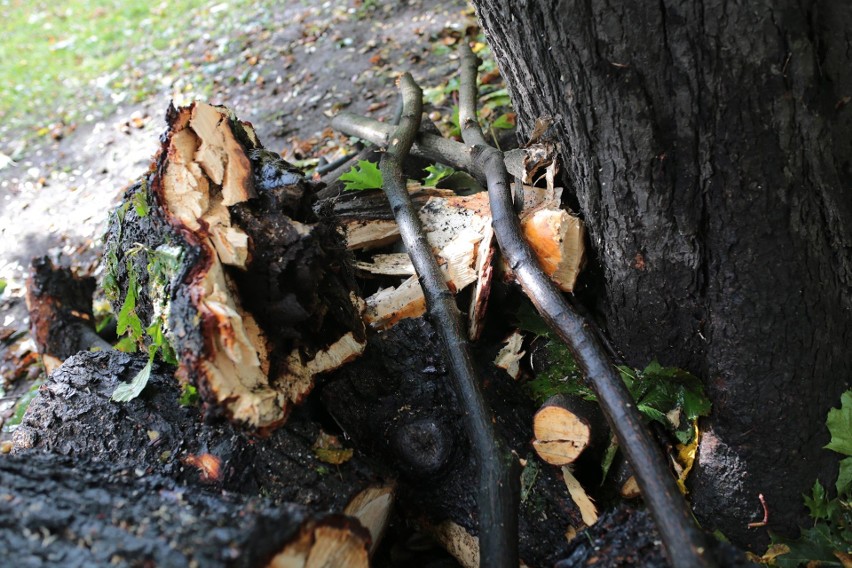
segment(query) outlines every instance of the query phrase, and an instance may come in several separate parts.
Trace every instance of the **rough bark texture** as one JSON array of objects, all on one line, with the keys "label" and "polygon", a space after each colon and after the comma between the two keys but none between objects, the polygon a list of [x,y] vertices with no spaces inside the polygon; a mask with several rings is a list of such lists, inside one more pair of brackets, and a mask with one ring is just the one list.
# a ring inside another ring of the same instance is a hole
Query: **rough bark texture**
[{"label": "rough bark texture", "polygon": [[[584,566],[632,567],[643,568],[665,568],[669,566],[652,519],[646,510],[634,509],[623,505],[609,511],[600,518],[597,523],[573,539],[568,553],[553,566],[557,568],[576,568]],[[743,554],[731,545],[713,540],[709,543],[713,549],[718,566],[728,568],[751,566],[756,566],[747,560]]]},{"label": "rough bark texture", "polygon": [[[362,358],[334,373],[323,387],[322,398],[332,415],[352,439],[356,447],[375,459],[387,463],[400,472],[399,507],[406,516],[436,524],[449,520],[463,527],[472,534],[479,534],[475,503],[477,471],[473,453],[465,433],[461,406],[450,384],[449,372],[441,354],[441,340],[425,318],[403,320],[389,330],[372,338]],[[567,548],[565,534],[571,526],[577,531],[582,525],[579,511],[570,498],[558,470],[539,462],[539,473],[521,505],[519,524],[519,548],[521,560],[532,566],[550,566]],[[484,396],[494,412],[496,431],[519,456],[537,461],[531,446],[533,405],[524,403],[525,397],[513,380],[490,365],[482,364]]]},{"label": "rough bark texture", "polygon": [[77,276],[68,267],[58,267],[47,257],[33,259],[27,285],[27,302],[30,319],[31,334],[47,371],[51,372],[67,358],[79,351],[92,348],[109,349],[110,345],[99,337],[95,330],[95,321],[92,312],[92,298],[96,284],[94,278]]},{"label": "rough bark texture", "polygon": [[79,567],[92,566],[225,567],[252,567],[264,565],[291,542],[308,545],[302,548],[306,556],[318,528],[343,529],[361,544],[364,560],[369,537],[355,521],[342,517],[314,518],[308,509],[295,505],[273,507],[263,500],[186,490],[170,479],[157,475],[148,475],[129,468],[54,455],[29,452],[0,459],[0,543],[3,548],[3,565],[23,567],[56,566]]},{"label": "rough bark texture", "polygon": [[171,366],[156,364],[142,396],[125,403],[116,403],[109,398],[121,380],[130,380],[146,363],[146,357],[113,351],[98,353],[85,352],[72,357],[54,372],[31,403],[22,423],[13,436],[16,452],[33,448],[67,456],[102,462],[175,479],[198,490],[223,491],[252,495],[262,494],[276,501],[301,503],[316,510],[340,512],[358,492],[378,481],[375,471],[358,455],[338,466],[331,466],[319,460],[311,448],[320,434],[320,427],[303,411],[296,412],[286,426],[261,439],[251,437],[221,418],[204,421],[198,405],[180,406],[181,393]]},{"label": "rough bark texture", "polygon": [[820,448],[827,442],[824,417],[849,383],[852,331],[852,149],[852,107],[843,102],[852,90],[852,66],[849,62],[852,7],[831,2],[726,4],[708,0],[693,4],[627,2],[615,4],[562,1],[522,2],[475,0],[475,4],[518,111],[522,131],[529,133],[537,116],[562,115],[552,132],[562,149],[565,184],[585,218],[595,255],[589,282],[603,281],[590,296],[609,336],[630,363],[640,367],[656,356],[664,364],[682,367],[705,377],[714,406],[697,462],[692,495],[699,519],[741,544],[760,545],[767,532],[746,529],[746,524],[763,516],[757,493],[765,494],[771,511],[769,528],[787,533],[804,520],[801,497],[818,474],[829,485],[836,457]]}]

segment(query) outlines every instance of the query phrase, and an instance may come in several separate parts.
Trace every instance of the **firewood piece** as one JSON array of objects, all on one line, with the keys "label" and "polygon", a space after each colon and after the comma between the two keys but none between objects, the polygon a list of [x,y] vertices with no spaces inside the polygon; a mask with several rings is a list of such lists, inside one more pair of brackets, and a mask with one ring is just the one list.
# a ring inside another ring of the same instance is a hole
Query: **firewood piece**
[{"label": "firewood piece", "polygon": [[[117,289],[113,297],[116,313],[122,306],[131,283],[138,285],[139,299],[135,310],[145,327],[160,320],[179,357],[181,378],[195,385],[210,407],[220,407],[230,419],[262,434],[279,426],[311,390],[316,376],[345,363],[363,351],[365,333],[348,256],[332,222],[317,218],[310,207],[311,189],[299,171],[261,147],[250,124],[238,122],[228,109],[197,103],[181,109],[171,109],[167,115],[168,129],[153,171],[129,190],[110,227],[107,245],[107,274]],[[166,277],[149,275],[150,266],[166,246],[178,264]]]},{"label": "firewood piece", "polygon": [[94,277],[77,277],[69,268],[54,266],[50,259],[43,257],[33,260],[26,286],[26,301],[29,312],[31,333],[48,374],[60,365],[64,360],[77,352],[94,348],[105,350],[111,349],[111,345],[98,336],[95,330],[92,308],[92,298],[96,285]]},{"label": "firewood piece", "polygon": [[380,477],[359,453],[327,474],[328,466],[318,459],[311,447],[319,434],[319,427],[300,408],[286,424],[263,439],[253,438],[222,418],[204,420],[199,405],[180,406],[181,391],[171,366],[155,363],[147,387],[140,397],[120,405],[110,400],[111,394],[119,383],[134,376],[146,364],[147,356],[111,351],[97,353],[83,352],[71,357],[51,375],[30,404],[21,424],[13,434],[14,453],[34,449],[111,464],[171,478],[193,489],[254,495],[263,494],[274,500],[299,503],[318,509],[341,512],[357,494],[374,485]]},{"label": "firewood piece", "polygon": [[[250,567],[264,565],[277,555],[285,552],[298,566],[367,566],[366,551],[369,536],[355,521],[339,516],[314,514],[304,507],[286,504],[274,507],[260,499],[187,490],[168,478],[131,468],[48,454],[29,452],[0,459],[0,544],[4,551],[4,564],[11,566],[57,565],[70,566],[106,566],[115,564],[136,563],[164,566]],[[320,556],[353,558],[361,561],[349,564],[311,563],[311,559]],[[323,536],[330,531],[335,535],[333,540]]]},{"label": "firewood piece", "polygon": [[588,420],[578,413],[571,410],[575,406],[569,398],[563,395],[555,395],[546,401],[535,415],[533,419],[533,429],[535,437],[533,446],[540,458],[551,465],[564,466],[573,463],[589,445],[592,439],[592,429]]},{"label": "firewood piece", "polygon": [[572,292],[584,260],[584,225],[579,219],[560,209],[541,209],[526,215],[522,214],[520,225],[524,238],[529,244],[534,255],[541,264],[541,268],[563,291]]},{"label": "firewood piece", "polygon": [[478,463],[477,511],[483,525],[490,528],[480,534],[481,566],[516,566],[518,561],[517,526],[518,492],[517,461],[504,447],[495,434],[490,411],[483,398],[469,343],[462,332],[461,315],[438,264],[404,183],[402,164],[411,147],[421,119],[422,92],[408,73],[400,78],[400,89],[403,99],[403,117],[380,164],[384,181],[384,189],[399,226],[401,236],[422,284],[429,314],[436,327],[449,360],[454,389],[465,410],[464,425]]},{"label": "firewood piece", "polygon": [[371,544],[369,550],[371,556],[375,553],[388,527],[395,497],[395,486],[389,484],[365,489],[355,496],[346,507],[343,513],[356,519],[369,531],[371,537]]},{"label": "firewood piece", "polygon": [[476,80],[478,59],[464,42],[461,47],[461,74],[459,104],[463,138],[470,148],[472,158],[486,175],[496,236],[502,252],[509,261],[522,287],[546,321],[571,349],[589,382],[595,391],[622,448],[633,466],[644,497],[657,523],[669,557],[675,566],[710,566],[714,564],[704,535],[697,527],[689,509],[628,392],[598,340],[541,269],[523,237],[513,207],[506,168],[501,152],[485,144],[476,116]]}]

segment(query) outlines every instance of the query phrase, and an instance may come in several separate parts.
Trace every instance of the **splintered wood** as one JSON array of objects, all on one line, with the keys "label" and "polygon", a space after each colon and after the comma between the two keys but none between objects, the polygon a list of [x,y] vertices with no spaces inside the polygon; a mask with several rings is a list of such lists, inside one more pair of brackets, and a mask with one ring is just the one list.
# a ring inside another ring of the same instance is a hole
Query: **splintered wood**
[{"label": "splintered wood", "polygon": [[[495,267],[508,278],[512,278],[510,269],[503,262],[495,263],[496,249],[487,194],[483,192],[467,196],[459,196],[450,191],[424,188],[410,182],[409,189],[428,239],[443,271],[449,287],[455,294],[474,284],[468,309],[468,334],[472,340],[480,336]],[[584,260],[584,227],[581,220],[562,209],[560,205],[561,190],[554,188],[550,173],[547,190],[526,184],[524,188],[524,204],[520,217],[525,236],[546,272],[562,290],[569,292],[573,289]],[[373,256],[371,260],[355,263],[359,270],[376,275],[407,277],[399,285],[385,288],[366,298],[366,322],[375,329],[387,329],[403,318],[417,317],[425,313],[425,303],[422,291],[413,270],[404,253],[381,253]],[[394,222],[382,213],[375,196],[364,195],[351,198],[350,202],[336,211],[344,228],[349,249],[367,250],[385,247],[399,239]]]},{"label": "splintered wood", "polygon": [[[195,385],[203,399],[230,419],[262,434],[283,423],[291,409],[312,390],[315,376],[336,368],[362,353],[365,343],[362,301],[354,295],[350,272],[338,269],[348,261],[333,224],[321,222],[310,208],[312,187],[277,154],[263,150],[250,124],[238,121],[227,108],[197,103],[167,113],[168,128],[152,170],[130,189],[110,228],[108,246],[121,291],[114,306],[117,314],[134,282],[148,283],[131,292],[141,296],[136,310],[145,327],[161,319],[168,322],[163,333],[174,346],[180,364],[179,377]],[[149,263],[163,242],[174,248],[180,266],[167,282],[154,289]],[[161,318],[143,311],[157,298],[170,298]],[[130,202],[148,204],[141,210],[127,207]]]}]

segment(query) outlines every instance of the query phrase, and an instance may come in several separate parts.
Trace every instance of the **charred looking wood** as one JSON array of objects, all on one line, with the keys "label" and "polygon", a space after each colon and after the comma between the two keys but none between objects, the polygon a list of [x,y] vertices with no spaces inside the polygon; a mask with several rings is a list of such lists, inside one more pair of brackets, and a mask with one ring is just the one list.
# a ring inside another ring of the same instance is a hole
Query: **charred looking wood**
[{"label": "charred looking wood", "polygon": [[[329,375],[321,387],[320,397],[328,411],[349,436],[356,450],[377,462],[387,464],[400,473],[398,511],[408,522],[433,527],[457,526],[472,539],[493,528],[478,522],[475,516],[478,463],[464,425],[467,408],[454,389],[448,361],[442,352],[442,341],[435,327],[424,317],[402,320],[387,331],[370,336],[364,356]],[[581,513],[568,495],[560,472],[537,458],[530,446],[532,418],[536,407],[525,395],[519,383],[493,365],[494,350],[484,345],[481,351],[474,346],[474,354],[481,377],[483,394],[495,417],[494,428],[510,449],[526,459],[524,499],[519,508],[518,548],[521,561],[530,566],[551,566],[567,552],[566,530],[579,531],[582,526]],[[417,454],[434,442],[428,460]],[[417,468],[422,465],[436,469],[432,472]],[[476,566],[465,561],[464,567]]]},{"label": "charred looking wood", "polygon": [[3,549],[3,564],[9,566],[107,566],[111,565],[160,566],[250,567],[272,565],[304,565],[310,554],[330,558],[317,566],[368,566],[369,533],[355,520],[341,515],[317,514],[305,507],[291,504],[271,505],[267,500],[190,490],[161,475],[141,473],[135,468],[32,451],[0,459],[0,482],[3,498],[0,502],[0,545]]},{"label": "charred looking wood", "polygon": [[174,367],[156,362],[142,396],[119,405],[109,399],[121,380],[129,380],[146,364],[147,355],[110,352],[81,352],[70,358],[51,375],[30,404],[21,424],[13,435],[13,453],[36,450],[102,462],[171,479],[196,492],[225,492],[246,495],[263,495],[276,502],[300,503],[315,510],[342,511],[357,494],[383,480],[379,472],[358,453],[335,468],[334,474],[323,473],[331,467],[319,459],[312,448],[322,431],[309,408],[298,408],[285,425],[260,440],[221,418],[205,418],[199,403],[184,405],[180,403],[181,389],[174,376]]},{"label": "charred looking wood", "polygon": [[150,172],[127,192],[125,200],[113,216],[106,245],[108,292],[116,314],[133,299],[141,328],[157,322],[176,352],[182,379],[195,385],[208,406],[263,435],[283,424],[291,410],[309,394],[316,376],[360,354],[365,341],[350,256],[331,219],[312,212],[313,185],[303,179],[300,171],[261,146],[250,124],[238,121],[228,109],[198,103],[169,111],[161,150]]},{"label": "charred looking wood", "polygon": [[104,350],[111,349],[111,345],[100,337],[95,330],[95,322],[92,310],[92,299],[95,288],[95,279],[90,277],[78,277],[68,268],[55,266],[47,256],[33,260],[27,284],[26,300],[29,312],[31,333],[46,368],[49,373],[68,357],[80,351],[96,348]]},{"label": "charred looking wood", "polygon": [[470,147],[472,158],[486,176],[495,234],[502,252],[523,289],[547,323],[569,347],[597,396],[623,451],[634,468],[644,498],[658,527],[669,558],[675,567],[709,566],[714,564],[703,535],[697,528],[673,477],[634,404],[630,395],[599,342],[583,318],[576,313],[541,269],[521,233],[517,217],[514,212],[508,176],[501,152],[485,144],[475,113],[476,76],[479,60],[464,43],[461,50],[460,116],[463,138]]},{"label": "charred looking wood", "polygon": [[461,314],[438,265],[407,191],[402,166],[419,127],[422,111],[421,91],[409,74],[404,74],[400,81],[403,104],[402,118],[380,163],[384,181],[384,189],[398,224],[401,236],[420,280],[429,313],[441,336],[444,349],[448,356],[456,390],[465,407],[465,426],[478,462],[479,485],[477,501],[480,527],[489,527],[480,531],[480,566],[517,566],[517,498],[518,471],[516,459],[502,447],[495,434],[490,413],[479,388],[479,381],[461,319]]}]

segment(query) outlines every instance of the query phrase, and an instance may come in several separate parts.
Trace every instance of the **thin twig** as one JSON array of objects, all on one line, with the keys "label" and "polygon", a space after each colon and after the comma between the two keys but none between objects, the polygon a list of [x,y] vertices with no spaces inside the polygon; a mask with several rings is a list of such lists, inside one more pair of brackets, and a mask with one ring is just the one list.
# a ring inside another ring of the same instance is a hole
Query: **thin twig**
[{"label": "thin twig", "polygon": [[321,176],[344,165],[358,155],[358,152],[352,152],[330,162],[317,166],[315,172]]},{"label": "thin twig", "polygon": [[461,48],[460,118],[463,139],[472,149],[472,158],[486,175],[494,231],[502,252],[517,280],[544,319],[569,347],[597,396],[610,425],[635,472],[642,494],[659,530],[670,561],[676,568],[713,566],[703,533],[697,529],[688,507],[624,384],[585,320],[565,301],[564,297],[541,269],[521,233],[517,216],[513,212],[508,176],[501,152],[485,144],[475,113],[476,77],[479,60],[464,43]]},{"label": "thin twig", "polygon": [[[412,154],[424,157],[430,160],[451,166],[456,169],[466,171],[475,177],[481,183],[485,183],[485,177],[472,161],[468,150],[463,144],[421,131],[417,136],[411,150]],[[350,136],[354,136],[381,147],[387,146],[394,129],[391,125],[357,115],[348,111],[343,111],[334,117],[331,122],[332,128]]]},{"label": "thin twig", "polygon": [[517,461],[498,443],[490,413],[479,388],[479,382],[458,308],[434,256],[407,191],[401,163],[407,156],[419,127],[422,110],[422,92],[408,73],[399,80],[404,103],[402,117],[380,162],[385,191],[404,243],[420,280],[430,317],[438,331],[449,359],[448,363],[454,378],[455,389],[464,407],[466,429],[474,451],[479,470],[479,485],[477,499],[479,515],[480,567],[518,567],[517,511],[519,475]]}]

